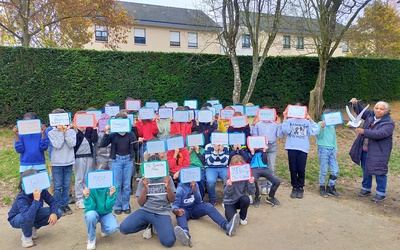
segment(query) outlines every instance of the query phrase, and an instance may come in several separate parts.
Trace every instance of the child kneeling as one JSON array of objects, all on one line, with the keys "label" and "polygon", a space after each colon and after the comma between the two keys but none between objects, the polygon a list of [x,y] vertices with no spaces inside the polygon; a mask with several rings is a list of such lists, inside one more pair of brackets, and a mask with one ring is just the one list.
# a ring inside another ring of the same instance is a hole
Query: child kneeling
[{"label": "child kneeling", "polygon": [[[37,230],[44,226],[56,224],[57,220],[62,216],[62,212],[59,208],[58,202],[54,198],[47,190],[36,190],[31,194],[27,195],[22,188],[22,178],[31,175],[38,173],[38,171],[34,169],[30,169],[22,172],[18,188],[20,190],[8,214],[8,220],[13,228],[22,228],[22,235],[21,239],[22,243],[22,247],[26,248],[34,246],[33,239],[38,239]],[[43,202],[47,203],[50,207],[43,207]]]}]

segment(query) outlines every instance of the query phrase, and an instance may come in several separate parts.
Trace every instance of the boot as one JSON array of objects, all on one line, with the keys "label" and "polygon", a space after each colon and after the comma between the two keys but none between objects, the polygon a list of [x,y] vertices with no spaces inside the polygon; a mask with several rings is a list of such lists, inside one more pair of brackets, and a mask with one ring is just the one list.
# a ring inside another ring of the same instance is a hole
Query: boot
[{"label": "boot", "polygon": [[338,194],[335,188],[335,186],[327,186],[326,189],[326,193],[331,196],[339,197],[340,196],[339,192]]},{"label": "boot", "polygon": [[134,176],[131,176],[131,182],[130,186],[131,188],[130,195],[133,195],[133,184]]},{"label": "boot", "polygon": [[321,197],[327,198],[328,196],[326,192],[325,186],[320,186],[320,191],[319,192]]}]

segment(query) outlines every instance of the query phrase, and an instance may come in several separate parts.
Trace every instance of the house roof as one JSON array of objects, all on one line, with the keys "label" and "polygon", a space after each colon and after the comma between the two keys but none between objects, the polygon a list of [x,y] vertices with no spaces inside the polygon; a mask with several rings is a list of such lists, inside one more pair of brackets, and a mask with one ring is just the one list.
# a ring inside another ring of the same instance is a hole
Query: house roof
[{"label": "house roof", "polygon": [[120,2],[124,9],[126,9],[129,14],[133,15],[134,19],[138,21],[138,24],[143,25],[148,25],[162,27],[167,27],[183,29],[208,30],[217,30],[221,29],[210,17],[206,15],[203,11],[199,10],[180,8],[164,6],[154,5],[121,1]]}]

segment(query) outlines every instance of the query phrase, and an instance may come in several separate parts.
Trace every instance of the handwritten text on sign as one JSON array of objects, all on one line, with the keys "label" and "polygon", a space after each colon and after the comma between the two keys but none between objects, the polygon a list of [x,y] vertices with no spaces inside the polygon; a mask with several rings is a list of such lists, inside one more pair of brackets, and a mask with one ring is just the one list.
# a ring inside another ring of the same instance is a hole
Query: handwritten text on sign
[{"label": "handwritten text on sign", "polygon": [[132,127],[131,122],[129,118],[119,118],[115,119],[111,119],[109,120],[110,130],[111,133],[118,133],[131,132]]},{"label": "handwritten text on sign", "polygon": [[166,140],[167,146],[167,150],[174,150],[178,148],[183,148],[184,146],[184,141],[183,136],[177,136],[175,137],[169,138]]},{"label": "handwritten text on sign", "polygon": [[138,110],[139,114],[141,120],[152,120],[154,119],[155,111],[153,108],[149,108],[145,107],[147,108],[141,108]]},{"label": "handwritten text on sign", "polygon": [[31,194],[36,190],[43,190],[48,188],[51,186],[49,174],[45,171],[39,173],[23,177],[22,180],[22,185],[23,189],[25,192],[25,194]]},{"label": "handwritten text on sign", "polygon": [[204,144],[204,135],[202,134],[190,134],[186,136],[187,142],[187,146],[191,147],[196,146],[203,146]]},{"label": "handwritten text on sign", "polygon": [[244,164],[240,165],[233,165],[229,166],[229,177],[232,182],[249,180],[252,176],[251,175],[251,168],[249,164]]},{"label": "handwritten text on sign", "polygon": [[265,148],[267,144],[267,140],[265,136],[251,136],[247,137],[247,144],[248,148],[256,149],[261,148]]},{"label": "handwritten text on sign", "polygon": [[211,134],[211,143],[214,145],[228,145],[229,143],[229,137],[228,133],[214,132],[212,133]]},{"label": "handwritten text on sign", "polygon": [[221,109],[220,112],[220,118],[223,119],[228,120],[234,115],[235,111],[236,110],[228,109]]},{"label": "handwritten text on sign", "polygon": [[260,121],[275,121],[276,119],[276,110],[274,109],[259,109],[258,112],[258,117]]},{"label": "handwritten text on sign", "polygon": [[164,152],[166,151],[165,145],[165,141],[159,140],[150,140],[152,141],[147,141],[147,153],[150,154],[155,153],[153,154]]},{"label": "handwritten text on sign", "polygon": [[141,100],[126,100],[125,103],[125,109],[127,109],[129,111],[135,111],[139,110],[140,107],[141,109]]},{"label": "handwritten text on sign", "polygon": [[245,137],[245,133],[229,133],[229,143],[230,145],[234,145],[238,144],[240,145],[244,145],[246,144]]},{"label": "handwritten text on sign", "polygon": [[343,124],[343,117],[341,112],[339,111],[335,112],[332,112],[324,114],[323,115],[323,120],[325,121],[325,125],[328,126],[332,125]]},{"label": "handwritten text on sign", "polygon": [[248,124],[248,120],[247,116],[234,116],[230,118],[230,126],[234,127],[235,128],[239,128],[244,127]]},{"label": "handwritten text on sign", "polygon": [[89,189],[106,188],[113,186],[113,171],[109,170],[102,170],[100,171],[91,171],[87,173],[87,186]]},{"label": "handwritten text on sign", "polygon": [[70,117],[68,113],[56,113],[52,114],[49,114],[49,118],[50,126],[56,126],[60,124],[61,125],[66,125],[66,126],[70,124]]},{"label": "handwritten text on sign", "polygon": [[153,161],[149,162],[143,162],[141,168],[142,175],[146,178],[150,179],[154,178],[158,178],[165,177],[169,174],[169,171],[167,161]]},{"label": "handwritten text on sign", "polygon": [[256,116],[257,113],[259,109],[259,108],[258,104],[257,106],[245,106],[245,114],[248,116]]},{"label": "handwritten text on sign", "polygon": [[183,183],[189,183],[193,181],[195,182],[199,182],[201,179],[201,168],[199,167],[189,167],[187,168],[183,168],[179,171],[180,177],[180,182]]},{"label": "handwritten text on sign", "polygon": [[74,117],[74,123],[79,127],[95,127],[96,123],[96,119],[94,114],[75,114]]},{"label": "handwritten text on sign", "polygon": [[33,119],[29,120],[21,120],[17,121],[18,134],[22,135],[27,134],[34,134],[41,133],[41,129],[42,125],[40,120],[38,119]]},{"label": "handwritten text on sign", "polygon": [[103,108],[105,109],[104,110],[106,114],[112,117],[113,116],[114,116],[119,113],[120,109],[120,107],[118,106],[107,106]]},{"label": "handwritten text on sign", "polygon": [[287,110],[287,117],[295,118],[299,118],[302,119],[306,117],[307,112],[307,108],[306,106],[288,105]]}]

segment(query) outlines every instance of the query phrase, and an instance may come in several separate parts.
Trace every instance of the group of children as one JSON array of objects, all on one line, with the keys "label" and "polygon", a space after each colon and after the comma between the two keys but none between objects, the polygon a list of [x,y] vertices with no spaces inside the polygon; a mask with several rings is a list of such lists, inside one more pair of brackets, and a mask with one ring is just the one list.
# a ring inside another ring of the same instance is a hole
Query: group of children
[{"label": "group of children", "polygon": [[[9,214],[10,224],[15,228],[23,228],[22,247],[29,247],[33,245],[32,239],[37,237],[36,230],[47,224],[53,225],[61,215],[72,213],[69,203],[70,184],[73,165],[75,178],[75,195],[77,208],[85,209],[85,219],[88,231],[88,240],[87,249],[96,249],[96,223],[101,222],[101,235],[106,236],[115,232],[119,229],[122,234],[129,234],[144,230],[143,238],[151,238],[154,231],[157,232],[161,244],[167,247],[174,245],[176,239],[189,246],[191,242],[187,220],[196,219],[207,215],[230,236],[234,236],[239,225],[247,225],[247,210],[252,202],[256,208],[261,205],[261,194],[267,193],[266,202],[274,206],[281,206],[275,195],[281,180],[275,175],[274,170],[277,154],[277,138],[287,136],[285,148],[288,152],[289,165],[292,188],[291,198],[303,198],[306,161],[309,148],[309,136],[317,135],[321,166],[320,179],[320,196],[334,195],[338,197],[335,187],[338,170],[335,154],[337,150],[334,126],[326,126],[323,121],[317,124],[307,115],[305,119],[288,118],[285,110],[283,122],[277,115],[275,121],[260,121],[257,116],[248,120],[249,124],[239,128],[230,125],[228,120],[215,117],[208,123],[199,122],[198,119],[190,119],[186,122],[174,122],[173,118],[162,119],[156,114],[153,120],[141,120],[140,115],[136,119],[131,132],[117,133],[110,133],[110,126],[106,126],[103,131],[88,127],[79,127],[73,123],[67,126],[43,127],[41,134],[18,135],[18,128],[14,127],[16,152],[20,153],[20,166],[21,178],[37,172],[46,170],[44,151],[50,148],[49,156],[52,167],[51,171],[54,184],[54,198],[47,190],[37,191],[27,196],[22,188]],[[171,176],[155,179],[140,178],[136,194],[140,208],[132,213],[130,205],[130,196],[133,192],[132,184],[135,171],[135,154],[140,154],[140,161],[152,161],[167,160]],[[185,147],[154,154],[147,153],[147,142],[182,135],[203,133],[205,141],[204,146]],[[210,138],[211,132],[241,132],[248,136],[265,136],[269,142],[263,149],[248,148],[244,145],[230,145],[212,144]],[[111,169],[114,174],[114,187],[90,190],[86,186],[86,172],[96,169]],[[229,165],[250,164],[252,176],[249,180],[232,182],[228,173]],[[179,170],[195,165],[202,169],[202,178],[199,182],[179,183]],[[218,178],[223,179],[223,192],[222,203],[225,210],[225,219],[214,207],[217,200],[216,185]],[[159,184],[165,191],[157,195],[148,195],[148,186]],[[261,176],[267,179],[269,185],[269,189],[259,187],[258,181]],[[129,214],[119,227],[115,216],[122,213]],[[114,118],[127,118],[128,111],[122,109]],[[330,179],[325,189],[325,181],[328,165],[331,169]],[[174,229],[170,215],[170,210],[176,215],[177,225]],[[22,119],[38,119],[36,115],[30,111]],[[50,209],[43,211],[43,200],[50,205]],[[57,108],[53,113],[61,113],[66,111]],[[114,106],[113,102],[107,102],[105,106]],[[186,110],[188,107],[179,107],[175,110]],[[208,192],[208,202],[202,202]],[[205,103],[201,109],[207,109],[209,104]],[[236,111],[234,116],[243,115]],[[224,109],[234,109],[228,106]],[[48,220],[42,220],[47,216]]]}]

